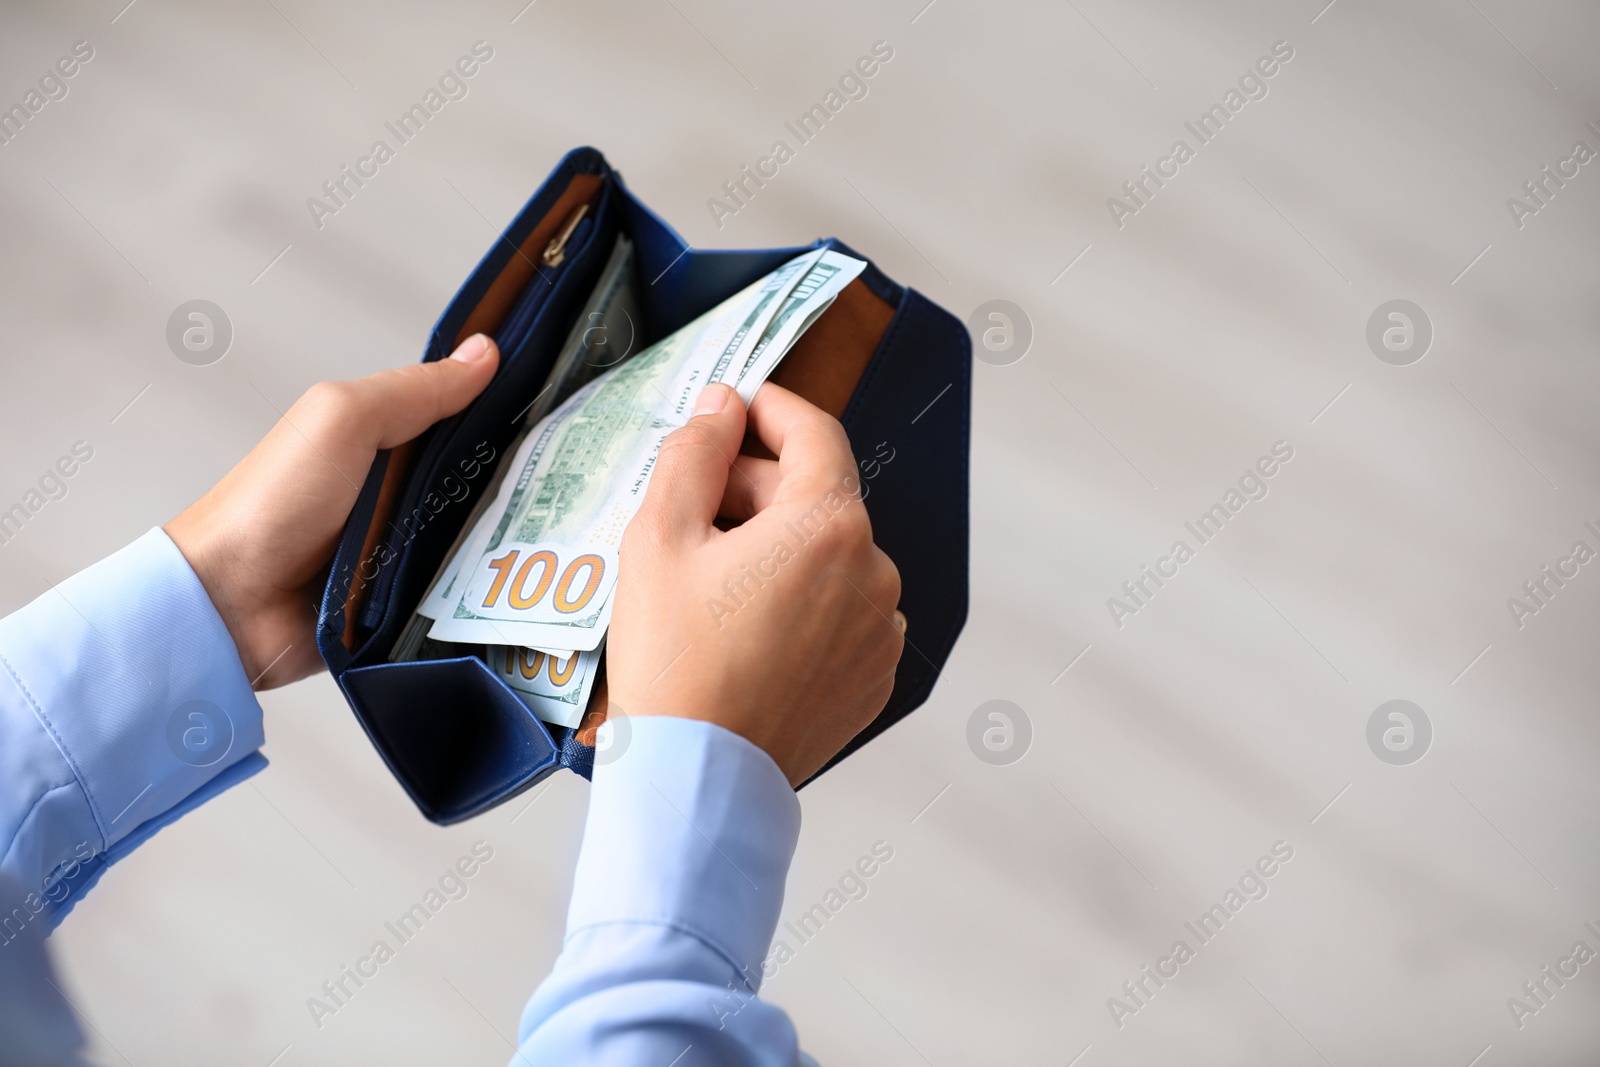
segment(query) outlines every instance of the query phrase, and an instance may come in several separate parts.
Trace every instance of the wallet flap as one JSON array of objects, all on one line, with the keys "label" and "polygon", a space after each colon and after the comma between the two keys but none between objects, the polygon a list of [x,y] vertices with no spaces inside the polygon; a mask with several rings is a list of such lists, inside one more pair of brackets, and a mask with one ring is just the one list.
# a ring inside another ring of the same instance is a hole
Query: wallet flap
[{"label": "wallet flap", "polygon": [[893,693],[882,712],[817,774],[822,774],[926,702],[965,622],[968,608],[968,459],[970,447],[971,340],[962,322],[914,290],[906,290],[893,320],[841,419],[857,459],[863,494],[877,545],[894,561],[903,579],[899,609],[907,619],[906,644],[897,669]]}]

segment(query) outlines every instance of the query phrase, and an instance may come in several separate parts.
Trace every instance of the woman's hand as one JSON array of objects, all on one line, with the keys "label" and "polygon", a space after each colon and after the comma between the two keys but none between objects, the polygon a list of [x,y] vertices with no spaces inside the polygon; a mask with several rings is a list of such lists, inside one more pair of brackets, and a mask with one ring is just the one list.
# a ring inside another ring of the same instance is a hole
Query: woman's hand
[{"label": "woman's hand", "polygon": [[331,556],[377,451],[408,441],[439,420],[462,410],[491,381],[499,357],[493,341],[478,333],[462,342],[448,359],[390,369],[353,381],[319,383],[307,391],[244,459],[202,497],[164,527],[200,579],[233,638],[248,678],[256,689],[268,689],[303,678],[323,668],[314,641],[316,590],[308,587]]},{"label": "woman's hand", "polygon": [[[769,383],[759,391],[747,414],[750,425],[777,460],[737,456],[746,428],[746,410],[736,393],[725,385],[711,385],[700,397],[695,418],[665,440],[645,500],[623,537],[617,597],[607,644],[610,713],[677,716],[713,722],[743,736],[768,752],[794,785],[816,772],[881,711],[892,690],[904,638],[896,614],[901,582],[894,564],[875,546],[848,440],[839,422],[793,393]],[[727,531],[714,525],[719,515],[741,522]]]}]

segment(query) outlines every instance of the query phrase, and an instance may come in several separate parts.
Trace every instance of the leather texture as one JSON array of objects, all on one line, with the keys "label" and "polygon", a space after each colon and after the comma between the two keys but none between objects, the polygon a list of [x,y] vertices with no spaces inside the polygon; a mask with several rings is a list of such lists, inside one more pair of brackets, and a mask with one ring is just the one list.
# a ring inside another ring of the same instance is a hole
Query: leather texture
[{"label": "leather texture", "polygon": [[[318,648],[369,738],[424,816],[439,824],[455,823],[502,803],[564,766],[588,778],[595,750],[577,741],[574,730],[545,725],[476,657],[390,664],[388,654],[514,436],[521,411],[542,385],[620,230],[634,241],[642,319],[635,349],[665,335],[806,248],[731,251],[694,249],[637,198],[595,148],[569,152],[491,248],[449,304],[428,339],[423,361],[444,358],[462,335],[481,329],[495,337],[503,356],[494,381],[468,409],[375,461],[336,551],[319,609]],[[835,408],[849,379],[859,375],[840,416],[859,461],[875,539],[901,570],[908,640],[893,694],[881,715],[837,758],[848,755],[926,701],[967,616],[968,468],[971,363],[970,340],[960,321],[913,290],[901,288],[870,264],[857,283],[865,288],[831,327],[843,353],[851,337],[877,341],[870,355],[847,353],[830,375],[825,350],[812,341],[807,375]],[[581,203],[588,205],[556,268],[539,263],[544,244]],[[858,255],[835,240],[821,243]]]}]

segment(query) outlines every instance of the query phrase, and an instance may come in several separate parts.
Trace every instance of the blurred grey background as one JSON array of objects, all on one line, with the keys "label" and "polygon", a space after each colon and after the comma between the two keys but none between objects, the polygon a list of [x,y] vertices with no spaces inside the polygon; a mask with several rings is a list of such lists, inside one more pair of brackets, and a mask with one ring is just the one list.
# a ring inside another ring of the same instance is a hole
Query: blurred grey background
[{"label": "blurred grey background", "polygon": [[[972,609],[965,633],[929,704],[804,793],[805,831],[787,889],[786,919],[812,907],[879,840],[894,857],[766,986],[824,1064],[1579,1064],[1600,1060],[1600,963],[1568,963],[1579,940],[1600,952],[1600,681],[1600,565],[1570,556],[1578,540],[1599,551],[1599,166],[1573,150],[1600,151],[1600,8],[1481,0],[977,4],[969,0],[733,6],[695,0],[317,4],[304,0],[7,4],[0,25],[0,104],[15,104],[79,40],[94,56],[0,153],[1,502],[9,506],[80,439],[95,458],[0,554],[0,610],[9,611],[176,513],[230,467],[307,385],[415,360],[435,315],[563,151],[594,143],[696,247],[775,246],[836,234],[964,319],[992,299],[1020,307],[1033,334],[976,364],[972,462]],[[109,872],[52,939],[69,994],[90,1024],[97,1063],[149,1064],[504,1063],[523,1002],[556,956],[588,786],[571,774],[468,824],[441,831],[413,811],[325,675],[263,696],[271,769],[167,830]],[[495,852],[469,891],[319,1028],[306,1003],[479,839]],[[479,40],[494,51],[470,85],[320,229],[306,205]],[[709,203],[880,41],[894,56],[746,207],[718,222]],[[236,334],[226,358],[202,368],[176,360],[164,340],[169,313],[192,298],[225,308]],[[1280,441],[1294,453],[1206,545],[1186,529]],[[1208,943],[1188,930],[1276,843],[1294,853]],[[1277,46],[1293,52],[1215,135],[1204,144],[1188,129]],[[1183,539],[1195,553],[1139,606],[1121,591]],[[1125,991],[1182,939],[1194,956],[1135,1000]],[[1394,299],[1421,309],[1378,324],[1398,350],[1368,344],[1369,319]],[[1122,190],[1148,166],[1178,172],[1137,202]],[[1546,966],[1579,971],[1536,1001],[1523,990]],[[1194,158],[1161,164],[1181,138]],[[1577,569],[1558,589],[1542,567]]]}]

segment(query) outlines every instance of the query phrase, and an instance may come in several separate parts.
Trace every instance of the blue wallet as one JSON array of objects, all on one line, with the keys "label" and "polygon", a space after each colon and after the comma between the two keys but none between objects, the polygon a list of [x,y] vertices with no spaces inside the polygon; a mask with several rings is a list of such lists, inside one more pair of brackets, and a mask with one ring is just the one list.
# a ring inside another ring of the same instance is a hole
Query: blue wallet
[{"label": "blue wallet", "polygon": [[[540,390],[621,233],[633,242],[640,318],[636,348],[665,336],[806,248],[735,251],[694,249],[632,194],[598,150],[580,147],[565,157],[463,284],[431,332],[422,360],[444,359],[460,340],[480,330],[495,338],[503,355],[494,380],[471,406],[406,445],[378,454],[340,539],[321,600],[317,629],[318,648],[367,735],[424,816],[438,824],[453,824],[504,802],[564,766],[588,778],[593,765],[593,707],[581,730],[547,725],[476,656],[390,663],[394,645],[518,430],[520,416]],[[900,569],[908,632],[892,695],[883,711],[833,762],[842,759],[925,702],[965,621],[968,595],[968,471],[971,341],[961,321],[913,290],[897,285],[870,264],[798,342],[771,378],[840,418],[856,454],[875,540]],[[864,259],[835,240],[822,244]]]}]

